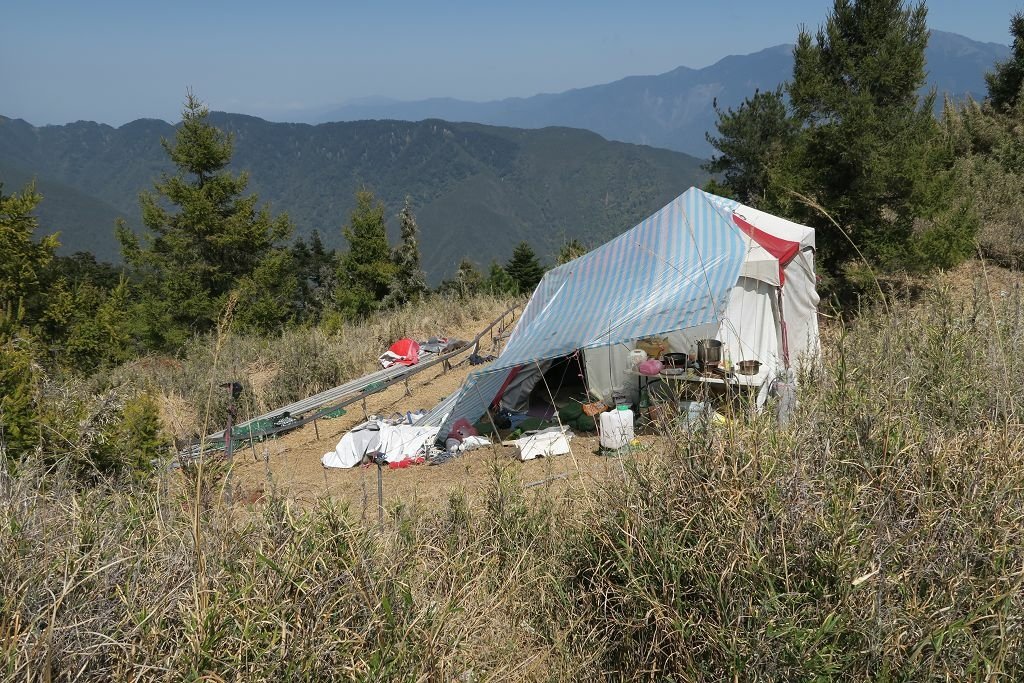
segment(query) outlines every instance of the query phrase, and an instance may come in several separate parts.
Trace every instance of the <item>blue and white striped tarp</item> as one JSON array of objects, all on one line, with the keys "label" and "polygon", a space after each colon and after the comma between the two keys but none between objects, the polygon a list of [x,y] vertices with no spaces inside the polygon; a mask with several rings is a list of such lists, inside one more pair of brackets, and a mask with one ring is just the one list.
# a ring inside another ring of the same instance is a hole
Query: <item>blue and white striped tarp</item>
[{"label": "blue and white striped tarp", "polygon": [[446,434],[451,424],[462,417],[474,422],[485,412],[514,368],[569,354],[576,350],[605,346],[717,322],[724,312],[731,288],[736,284],[745,255],[745,241],[731,219],[731,211],[697,188],[692,188],[627,232],[583,256],[548,272],[534,293],[501,355],[492,365],[469,376],[441,433]]}]

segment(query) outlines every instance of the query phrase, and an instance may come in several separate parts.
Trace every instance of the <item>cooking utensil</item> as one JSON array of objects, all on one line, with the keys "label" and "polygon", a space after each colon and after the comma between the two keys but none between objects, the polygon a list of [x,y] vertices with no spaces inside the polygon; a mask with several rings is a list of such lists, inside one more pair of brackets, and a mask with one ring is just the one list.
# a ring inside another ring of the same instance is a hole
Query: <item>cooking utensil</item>
[{"label": "cooking utensil", "polygon": [[743,375],[756,375],[759,371],[761,364],[761,362],[757,360],[741,360],[737,365],[737,373]]},{"label": "cooking utensil", "polygon": [[707,365],[720,363],[722,359],[722,341],[714,339],[702,339],[697,341],[697,360],[703,364]]},{"label": "cooking utensil", "polygon": [[685,353],[674,353],[664,353],[662,359],[666,366],[673,368],[685,368],[689,361],[689,356]]}]

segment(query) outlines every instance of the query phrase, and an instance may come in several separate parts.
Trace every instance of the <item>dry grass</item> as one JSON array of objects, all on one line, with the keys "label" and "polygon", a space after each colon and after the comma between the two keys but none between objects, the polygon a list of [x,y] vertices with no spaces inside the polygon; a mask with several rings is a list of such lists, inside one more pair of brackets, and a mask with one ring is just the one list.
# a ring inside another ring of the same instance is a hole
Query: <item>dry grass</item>
[{"label": "dry grass", "polygon": [[600,488],[526,496],[513,468],[496,467],[477,506],[456,495],[434,512],[396,506],[383,528],[363,521],[327,498],[304,508],[272,495],[256,506],[226,505],[211,497],[170,495],[173,473],[143,484],[119,482],[81,490],[63,473],[29,468],[0,479],[1,580],[0,637],[5,675],[11,679],[161,680],[581,680],[1020,680],[1024,675],[1024,432],[1021,428],[1024,300],[1016,287],[990,287],[996,275],[975,270],[953,290],[941,278],[914,303],[896,302],[891,316],[870,310],[834,330],[823,367],[804,378],[798,418],[781,430],[770,415],[701,434],[669,433],[671,447],[642,463],[625,459],[619,475]]},{"label": "dry grass", "polygon": [[[346,324],[335,330],[313,329],[292,329],[274,337],[233,335],[226,338],[220,352],[218,376],[212,376],[214,342],[210,337],[196,338],[186,349],[181,359],[145,358],[122,368],[103,380],[117,382],[130,380],[148,389],[158,397],[165,426],[181,441],[202,434],[203,410],[212,385],[231,380],[241,381],[244,389],[239,407],[240,417],[259,415],[299,399],[307,397],[378,369],[377,358],[396,340],[405,336],[420,338],[441,335],[455,338],[470,339],[508,307],[510,301],[483,295],[467,299],[434,295],[425,301],[388,312],[361,323]],[[217,390],[212,408],[211,424],[222,425],[226,414],[226,393]]]}]

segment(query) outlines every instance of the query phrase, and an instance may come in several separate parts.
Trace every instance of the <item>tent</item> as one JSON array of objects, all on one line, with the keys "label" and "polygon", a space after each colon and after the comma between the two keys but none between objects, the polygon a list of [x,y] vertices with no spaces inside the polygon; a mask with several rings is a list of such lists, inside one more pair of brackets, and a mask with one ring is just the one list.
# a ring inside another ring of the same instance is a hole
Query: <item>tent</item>
[{"label": "tent", "polygon": [[698,189],[693,187],[627,232],[583,256],[547,272],[531,298],[500,356],[488,367],[469,375],[442,427],[441,436],[456,419],[476,420],[515,387],[532,387],[551,360],[580,352],[590,393],[609,402],[614,391],[636,392],[637,378],[629,374],[629,352],[638,340],[653,336],[666,337],[673,351],[695,352],[697,339],[718,338],[732,360],[761,360],[758,375],[738,377],[741,382],[766,389],[770,380],[800,363],[815,360],[819,354],[814,261],[814,230]]}]

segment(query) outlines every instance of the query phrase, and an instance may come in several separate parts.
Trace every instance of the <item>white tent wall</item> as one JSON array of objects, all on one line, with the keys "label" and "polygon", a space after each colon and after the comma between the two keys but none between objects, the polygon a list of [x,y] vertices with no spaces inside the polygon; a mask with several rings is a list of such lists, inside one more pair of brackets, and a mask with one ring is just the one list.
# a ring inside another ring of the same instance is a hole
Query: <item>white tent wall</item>
[{"label": "white tent wall", "polygon": [[815,363],[820,359],[820,343],[817,313],[819,300],[815,287],[816,278],[814,266],[814,248],[803,248],[785,268],[786,282],[783,288],[783,313],[786,323],[790,365],[795,368]]}]

